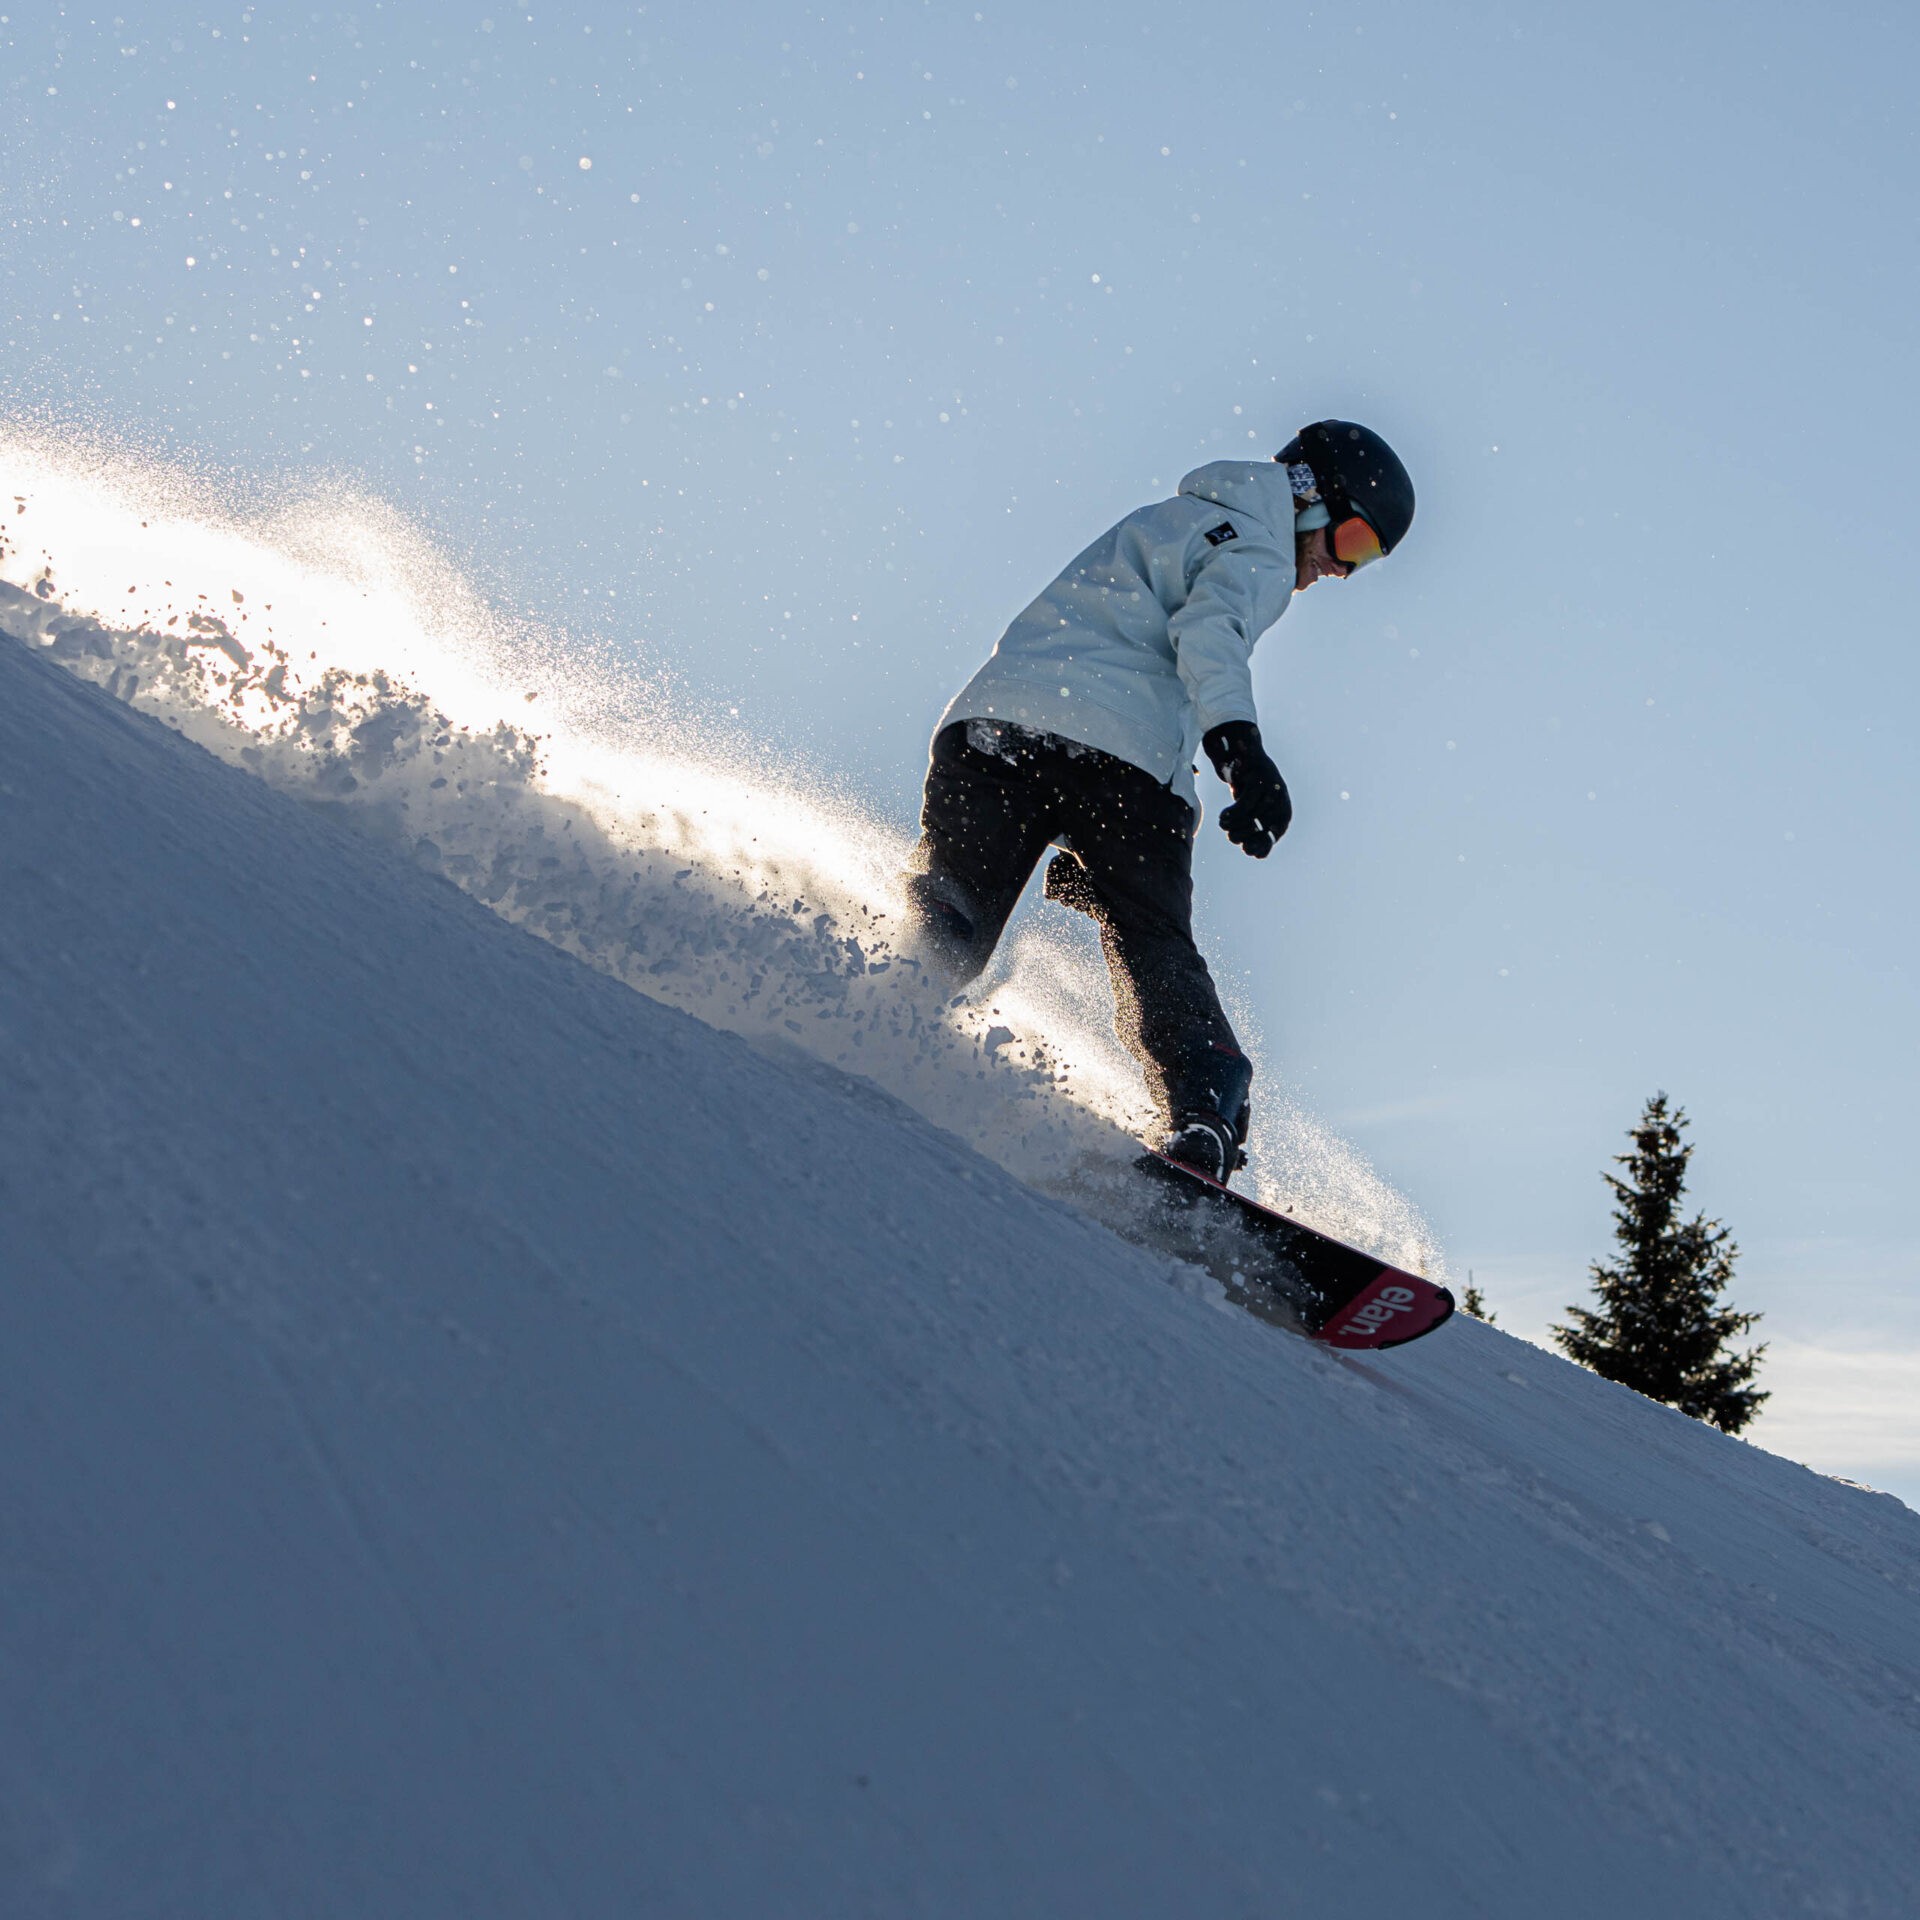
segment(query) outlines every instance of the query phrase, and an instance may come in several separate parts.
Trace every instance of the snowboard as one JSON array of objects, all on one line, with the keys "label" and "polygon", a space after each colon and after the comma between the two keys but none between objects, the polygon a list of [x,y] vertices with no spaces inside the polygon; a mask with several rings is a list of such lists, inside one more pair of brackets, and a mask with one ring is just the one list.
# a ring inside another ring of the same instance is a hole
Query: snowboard
[{"label": "snowboard", "polygon": [[1154,1200],[1131,1234],[1194,1260],[1222,1282],[1230,1302],[1334,1348],[1376,1350],[1402,1345],[1435,1330],[1454,1312],[1455,1300],[1448,1289],[1361,1252],[1150,1149],[1133,1164],[1147,1182]]}]

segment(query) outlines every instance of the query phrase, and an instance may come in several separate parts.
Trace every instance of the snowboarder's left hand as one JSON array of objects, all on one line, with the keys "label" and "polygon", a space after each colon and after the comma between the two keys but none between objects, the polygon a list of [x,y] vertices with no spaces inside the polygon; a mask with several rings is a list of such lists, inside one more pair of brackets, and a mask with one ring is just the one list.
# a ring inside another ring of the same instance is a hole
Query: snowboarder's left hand
[{"label": "snowboarder's left hand", "polygon": [[1235,799],[1220,815],[1221,828],[1252,857],[1265,858],[1292,821],[1292,805],[1285,781],[1262,745],[1258,728],[1249,721],[1231,721],[1212,728],[1201,741],[1219,777],[1229,786]]}]

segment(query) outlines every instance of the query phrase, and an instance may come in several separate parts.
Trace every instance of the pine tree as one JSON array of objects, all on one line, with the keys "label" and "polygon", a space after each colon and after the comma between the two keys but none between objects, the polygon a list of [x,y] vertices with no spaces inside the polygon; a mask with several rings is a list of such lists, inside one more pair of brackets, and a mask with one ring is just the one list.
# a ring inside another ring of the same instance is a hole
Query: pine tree
[{"label": "pine tree", "polygon": [[1745,1332],[1763,1316],[1724,1308],[1719,1298],[1730,1282],[1737,1249],[1725,1228],[1701,1215],[1683,1224],[1676,1217],[1692,1147],[1680,1139],[1687,1117],[1661,1093],[1650,1100],[1632,1136],[1633,1152],[1615,1157],[1629,1177],[1605,1176],[1617,1199],[1614,1233],[1624,1252],[1614,1264],[1595,1263],[1591,1269],[1600,1309],[1568,1308],[1575,1325],[1553,1327],[1554,1339],[1571,1358],[1602,1375],[1734,1434],[1750,1421],[1768,1395],[1750,1386],[1765,1346],[1738,1355],[1721,1351],[1730,1339]]},{"label": "pine tree", "polygon": [[1497,1316],[1487,1306],[1484,1294],[1474,1282],[1470,1271],[1467,1285],[1460,1303],[1463,1312],[1488,1324],[1495,1324]]}]

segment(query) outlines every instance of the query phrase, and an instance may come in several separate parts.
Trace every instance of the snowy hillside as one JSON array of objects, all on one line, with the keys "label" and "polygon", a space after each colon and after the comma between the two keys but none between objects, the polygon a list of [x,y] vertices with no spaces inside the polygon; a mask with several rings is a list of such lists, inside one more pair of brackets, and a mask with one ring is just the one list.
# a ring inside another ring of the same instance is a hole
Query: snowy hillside
[{"label": "snowy hillside", "polygon": [[[984,1105],[921,1113],[780,1037],[718,1030],[517,928],[422,864],[417,838],[278,792],[55,663],[50,631],[0,646],[0,1905],[26,1916],[823,1914],[1909,1915],[1920,1903],[1910,1790],[1920,1771],[1920,1517],[1705,1429],[1474,1322],[1364,1363],[1292,1339],[1227,1309],[1194,1274],[1127,1247],[1006,1171],[1069,1102],[968,1145]],[[926,1083],[984,1087],[1014,1040],[926,1055]]]}]

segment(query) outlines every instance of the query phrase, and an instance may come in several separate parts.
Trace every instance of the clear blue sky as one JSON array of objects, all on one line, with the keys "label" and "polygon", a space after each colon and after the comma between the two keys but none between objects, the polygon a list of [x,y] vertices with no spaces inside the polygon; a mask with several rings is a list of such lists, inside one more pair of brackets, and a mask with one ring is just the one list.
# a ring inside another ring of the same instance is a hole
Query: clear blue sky
[{"label": "clear blue sky", "polygon": [[[1401,448],[1422,491],[1417,527],[1391,565],[1301,599],[1255,657],[1264,726],[1298,802],[1295,832],[1260,866],[1205,828],[1198,874],[1204,944],[1264,1027],[1263,1061],[1413,1197],[1515,1329],[1538,1333],[1610,1245],[1602,1171],[1648,1093],[1664,1087],[1695,1119],[1695,1197],[1740,1239],[1739,1304],[1763,1308],[1801,1411],[1848,1399],[1847,1351],[1884,1355],[1873,1392],[1920,1391],[1915,1005],[1913,536],[1916,25],[1904,9],[1623,5],[1575,16],[1519,7],[1138,6],[1080,7],[449,7],[24,9],[0,24],[5,406],[191,459],[243,496],[283,476],[344,475],[430,526],[500,603],[678,680],[910,816],[932,719],[1012,615],[1089,537],[1208,457],[1268,455],[1307,418],[1362,417]],[[1920,1490],[1920,1422],[1883,1419],[1847,1471]]]}]

